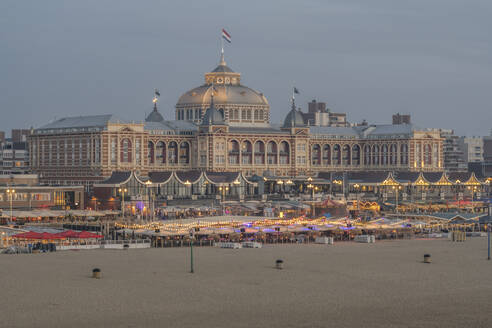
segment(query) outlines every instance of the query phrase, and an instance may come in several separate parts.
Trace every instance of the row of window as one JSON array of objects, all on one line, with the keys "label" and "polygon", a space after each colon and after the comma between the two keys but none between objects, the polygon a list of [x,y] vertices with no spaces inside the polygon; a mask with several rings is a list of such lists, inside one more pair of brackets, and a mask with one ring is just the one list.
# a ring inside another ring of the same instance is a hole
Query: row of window
[{"label": "row of window", "polygon": [[153,142],[148,142],[148,148],[147,159],[149,164],[190,164],[190,144],[185,141],[181,142],[178,146],[178,142],[174,141],[167,143],[160,141],[155,144],[155,146]]},{"label": "row of window", "polygon": [[[250,109],[232,109],[226,110],[219,108],[218,110],[222,113],[225,118],[227,113],[230,120],[253,121],[264,121],[267,115],[264,110],[258,109],[254,110]],[[204,112],[200,109],[182,109],[177,111],[177,120],[201,120],[203,116]]]}]

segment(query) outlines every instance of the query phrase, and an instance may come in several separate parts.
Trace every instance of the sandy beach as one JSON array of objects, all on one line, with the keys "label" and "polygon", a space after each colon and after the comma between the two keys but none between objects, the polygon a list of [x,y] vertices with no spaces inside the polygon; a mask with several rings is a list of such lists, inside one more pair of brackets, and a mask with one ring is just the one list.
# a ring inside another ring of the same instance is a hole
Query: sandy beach
[{"label": "sandy beach", "polygon": [[[261,249],[221,249],[208,247],[194,248],[196,257],[195,274],[189,274],[189,248],[169,248],[165,249],[69,251],[43,254],[15,255],[0,255],[0,327],[358,327],[492,327],[492,261],[486,261],[486,238],[475,238],[462,243],[455,243],[445,240],[404,240],[381,242],[374,244],[338,243],[333,246],[319,245],[303,245],[267,246]],[[103,279],[91,279],[91,272],[94,267],[102,268]],[[284,259],[285,270],[274,270],[275,259]],[[432,254],[432,264],[422,264],[424,253]]]}]

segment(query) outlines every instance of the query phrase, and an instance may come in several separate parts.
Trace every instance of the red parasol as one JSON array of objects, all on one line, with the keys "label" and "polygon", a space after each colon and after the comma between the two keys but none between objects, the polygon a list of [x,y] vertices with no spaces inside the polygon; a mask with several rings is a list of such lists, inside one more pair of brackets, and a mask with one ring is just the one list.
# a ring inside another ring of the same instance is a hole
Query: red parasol
[{"label": "red parasol", "polygon": [[11,236],[14,238],[31,239],[41,239],[45,240],[52,239],[58,239],[62,238],[56,235],[58,234],[47,233],[47,232],[40,233],[32,231],[28,231],[30,232],[26,232]]},{"label": "red parasol", "polygon": [[77,238],[81,238],[85,239],[92,238],[103,238],[104,236],[93,233],[91,233],[87,231],[82,231],[76,234],[79,234],[75,237]]},{"label": "red parasol", "polygon": [[41,236],[43,234],[32,231],[27,231],[29,232],[25,232],[17,234],[12,236],[14,238],[31,239],[42,239]]}]

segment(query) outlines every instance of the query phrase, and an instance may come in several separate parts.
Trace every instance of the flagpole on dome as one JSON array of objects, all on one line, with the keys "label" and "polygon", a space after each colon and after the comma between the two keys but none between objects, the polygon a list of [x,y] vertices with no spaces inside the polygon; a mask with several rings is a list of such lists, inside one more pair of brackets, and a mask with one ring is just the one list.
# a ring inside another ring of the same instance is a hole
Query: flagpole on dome
[{"label": "flagpole on dome", "polygon": [[221,32],[221,53],[220,64],[218,65],[224,65],[225,67],[226,63],[224,57],[224,40],[225,40],[229,43],[231,43],[231,37],[229,33],[223,28]]},{"label": "flagpole on dome", "polygon": [[154,87],[153,101],[154,109],[153,107],[154,111],[157,111],[157,108],[158,96],[160,96],[160,92],[155,88]]}]

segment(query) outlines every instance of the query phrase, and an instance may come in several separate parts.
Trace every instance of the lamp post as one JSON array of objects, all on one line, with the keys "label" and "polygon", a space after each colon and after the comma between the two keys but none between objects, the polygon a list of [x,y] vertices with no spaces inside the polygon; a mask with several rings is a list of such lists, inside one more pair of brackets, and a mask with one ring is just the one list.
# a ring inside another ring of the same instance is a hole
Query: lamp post
[{"label": "lamp post", "polygon": [[357,211],[359,211],[359,191],[360,185],[356,183],[356,184],[353,185],[354,188],[356,192],[356,197],[357,207]]},{"label": "lamp post", "polygon": [[189,232],[190,234],[190,273],[194,273],[194,266],[193,249],[193,244],[194,234],[194,230],[192,227]]},{"label": "lamp post", "polygon": [[12,222],[13,214],[13,208],[12,210],[13,204],[13,197],[16,191],[14,190],[16,189],[7,189],[6,192],[8,194],[10,202],[10,222]]},{"label": "lamp post", "polygon": [[[152,184],[153,183],[149,180],[148,179],[145,183],[147,191],[148,203],[148,212],[150,209],[152,212],[152,217],[153,215],[153,206],[151,210],[151,206],[150,188]],[[147,215],[148,217],[150,216],[148,215]]]},{"label": "lamp post", "polygon": [[224,207],[225,194],[229,189],[229,187],[228,186],[222,187],[223,186],[219,187],[219,190],[221,194],[222,211],[223,216],[225,214]]},{"label": "lamp post", "polygon": [[396,201],[396,205],[395,210],[397,214],[398,212],[398,206],[399,196],[399,192],[401,188],[401,186],[397,185],[393,185],[395,186],[392,186],[393,191],[394,189]]},{"label": "lamp post", "polygon": [[288,179],[285,183],[285,185],[288,185],[289,187],[289,196],[291,193],[291,187],[294,183],[293,181],[289,179],[289,181]]},{"label": "lamp post", "polygon": [[125,204],[124,206],[125,199],[125,194],[127,191],[127,189],[125,188],[119,188],[118,191],[122,194],[121,203],[121,207],[122,217],[124,221],[125,215],[124,216]]},{"label": "lamp post", "polygon": [[283,181],[279,179],[277,182],[277,183],[279,186],[279,192],[281,193],[281,197],[284,198],[284,191],[283,186],[284,182]]}]

